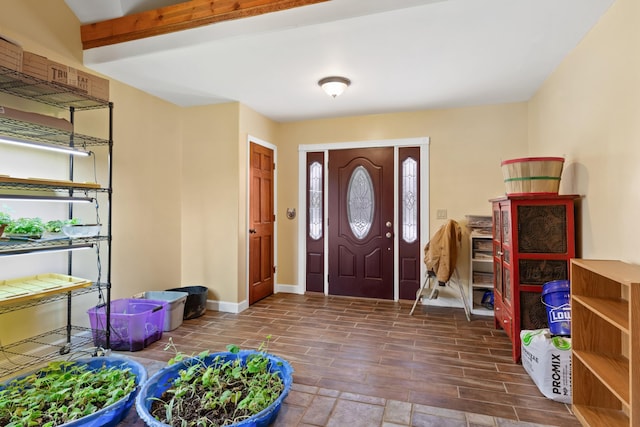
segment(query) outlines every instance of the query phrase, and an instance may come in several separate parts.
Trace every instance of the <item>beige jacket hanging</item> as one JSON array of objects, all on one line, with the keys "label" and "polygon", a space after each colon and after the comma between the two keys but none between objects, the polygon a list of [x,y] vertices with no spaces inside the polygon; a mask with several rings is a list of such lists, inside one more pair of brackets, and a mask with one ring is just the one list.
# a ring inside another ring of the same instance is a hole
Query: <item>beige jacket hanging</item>
[{"label": "beige jacket hanging", "polygon": [[458,253],[461,242],[461,228],[455,220],[450,220],[440,228],[426,245],[424,249],[424,261],[428,272],[433,272],[436,276],[438,281],[442,283],[448,282],[452,275],[456,266]]}]

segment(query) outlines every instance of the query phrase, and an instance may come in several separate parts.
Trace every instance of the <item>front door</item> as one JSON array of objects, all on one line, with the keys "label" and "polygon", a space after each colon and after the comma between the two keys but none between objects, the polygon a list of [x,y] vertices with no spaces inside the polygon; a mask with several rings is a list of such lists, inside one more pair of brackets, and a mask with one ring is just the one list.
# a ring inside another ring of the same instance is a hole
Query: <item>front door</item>
[{"label": "front door", "polygon": [[274,290],[274,212],[273,180],[274,160],[273,150],[258,144],[250,142],[250,180],[249,257],[249,304],[252,304],[272,294]]},{"label": "front door", "polygon": [[393,147],[335,150],[329,151],[329,204],[328,208],[329,268],[329,294],[385,299],[394,299],[394,273],[393,268],[394,256],[393,237],[394,191],[394,155]]}]

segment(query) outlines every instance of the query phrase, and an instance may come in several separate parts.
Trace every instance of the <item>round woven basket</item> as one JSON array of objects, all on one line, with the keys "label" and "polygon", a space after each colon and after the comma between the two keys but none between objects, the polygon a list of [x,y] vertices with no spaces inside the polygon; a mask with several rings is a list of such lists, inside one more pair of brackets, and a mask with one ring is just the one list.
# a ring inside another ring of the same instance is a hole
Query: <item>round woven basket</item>
[{"label": "round woven basket", "polygon": [[506,160],[501,163],[501,164],[507,195],[552,194],[558,194],[560,181],[564,160],[562,157],[530,157]]}]

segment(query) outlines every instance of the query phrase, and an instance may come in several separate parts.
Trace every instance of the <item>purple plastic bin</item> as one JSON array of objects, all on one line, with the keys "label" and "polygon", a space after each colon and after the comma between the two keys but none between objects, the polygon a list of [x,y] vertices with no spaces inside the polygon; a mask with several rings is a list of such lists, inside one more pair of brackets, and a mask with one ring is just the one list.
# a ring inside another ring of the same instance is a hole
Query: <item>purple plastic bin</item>
[{"label": "purple plastic bin", "polygon": [[[168,305],[167,301],[139,299],[119,299],[111,301],[110,324],[110,349],[118,351],[138,351],[161,338],[163,330],[165,313]],[[93,337],[94,345],[98,347],[106,347],[106,304],[96,307],[92,307],[87,312],[89,316]]]}]

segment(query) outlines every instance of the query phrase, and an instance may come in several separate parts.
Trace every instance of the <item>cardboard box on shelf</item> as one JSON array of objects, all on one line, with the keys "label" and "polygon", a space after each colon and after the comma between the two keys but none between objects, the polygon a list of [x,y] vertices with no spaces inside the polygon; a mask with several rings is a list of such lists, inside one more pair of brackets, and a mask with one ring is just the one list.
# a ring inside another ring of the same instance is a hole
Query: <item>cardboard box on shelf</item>
[{"label": "cardboard box on shelf", "polygon": [[16,71],[22,71],[22,60],[23,50],[20,46],[1,36],[0,37],[0,65],[11,70]]},{"label": "cardboard box on shelf", "polygon": [[95,97],[103,100],[108,101],[109,99],[109,80],[100,77],[92,76],[91,81],[90,90],[90,94]]},{"label": "cardboard box on shelf", "polygon": [[53,82],[77,88],[78,86],[78,78],[77,76],[78,70],[72,67],[62,64],[56,62],[48,59],[48,76],[47,81]]},{"label": "cardboard box on shelf", "polygon": [[104,100],[109,100],[109,80],[79,70],[77,71],[78,87],[88,92],[88,94],[94,97]]},{"label": "cardboard box on shelf", "polygon": [[77,72],[77,87],[86,92],[90,95],[90,80],[91,76],[89,74],[79,70]]},{"label": "cardboard box on shelf", "polygon": [[21,47],[9,41],[4,39],[0,35],[0,65],[36,78],[72,87],[93,97],[108,101],[109,99],[109,80],[104,78],[99,77],[58,62],[49,59],[44,56],[27,51],[23,51]]},{"label": "cardboard box on shelf", "polygon": [[22,71],[24,74],[44,80],[48,80],[48,59],[45,57],[28,51],[24,51],[22,59]]},{"label": "cardboard box on shelf", "polygon": [[73,132],[73,124],[67,120],[37,113],[18,110],[2,106],[0,106],[0,117],[4,117],[45,126],[56,128],[64,131]]}]

